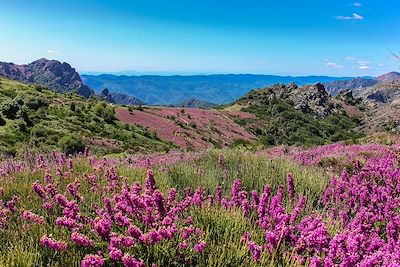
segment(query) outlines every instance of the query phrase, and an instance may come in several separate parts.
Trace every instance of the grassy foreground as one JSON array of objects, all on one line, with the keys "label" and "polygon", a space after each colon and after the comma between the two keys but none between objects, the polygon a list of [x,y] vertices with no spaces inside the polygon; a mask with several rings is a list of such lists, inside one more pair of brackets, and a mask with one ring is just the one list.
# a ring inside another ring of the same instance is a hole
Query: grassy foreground
[{"label": "grassy foreground", "polygon": [[[101,239],[89,225],[78,227],[80,232],[92,239],[95,244],[91,246],[80,246],[70,241],[71,232],[77,230],[60,225],[55,221],[66,211],[54,201],[52,209],[46,209],[41,206],[48,200],[40,199],[31,186],[37,180],[49,192],[45,185],[52,184],[59,194],[67,196],[70,201],[74,200],[79,206],[81,216],[93,219],[95,214],[95,205],[102,206],[104,197],[114,198],[125,184],[132,185],[135,181],[146,187],[146,170],[122,164],[116,166],[118,186],[107,191],[111,164],[106,162],[94,163],[85,158],[79,158],[72,161],[72,169],[68,160],[64,165],[56,163],[47,163],[45,167],[37,167],[33,170],[16,172],[9,176],[0,178],[0,186],[5,194],[1,197],[6,203],[14,195],[19,196],[14,212],[9,213],[4,227],[0,232],[0,266],[81,266],[82,259],[88,254],[96,255],[100,249],[106,261],[105,266],[123,266],[122,261],[113,261],[108,254],[110,244],[108,238]],[[253,240],[260,241],[264,238],[262,230],[254,222],[258,215],[252,213],[245,217],[239,206],[227,208],[222,204],[204,204],[184,210],[175,222],[178,229],[186,229],[188,224],[185,220],[190,217],[192,221],[191,227],[202,229],[189,239],[195,247],[180,251],[176,248],[185,240],[181,232],[170,239],[160,241],[150,245],[138,242],[132,247],[125,247],[123,252],[144,260],[147,267],[153,264],[159,266],[275,266],[300,265],[289,256],[277,251],[273,253],[263,253],[258,261],[254,261],[247,244],[241,241],[242,234],[251,231]],[[240,179],[242,190],[247,191],[255,190],[261,195],[265,184],[271,185],[272,195],[276,194],[280,185],[286,185],[287,173],[293,174],[296,194],[307,197],[307,206],[302,213],[307,214],[319,207],[319,200],[329,180],[329,175],[319,167],[305,167],[289,161],[280,159],[271,160],[265,157],[257,157],[249,153],[236,150],[213,151],[194,162],[185,162],[168,166],[159,166],[153,169],[156,185],[160,192],[167,198],[170,188],[176,188],[177,192],[176,202],[184,200],[189,186],[193,191],[200,187],[203,189],[202,196],[215,195],[215,188],[220,185],[223,196],[230,197],[232,185],[236,179]],[[56,240],[63,240],[68,243],[68,251],[56,251],[39,244],[39,240],[45,235]],[[41,223],[34,223],[20,218],[23,211],[31,211],[45,220]],[[295,208],[289,197],[286,193],[282,202],[288,213]],[[132,223],[139,225],[143,232],[151,231],[151,227],[132,218]],[[96,175],[98,184],[95,190],[88,180],[89,175]],[[76,196],[71,195],[71,190],[75,185],[83,201],[76,200]],[[122,233],[126,231],[123,226],[113,225],[112,232]],[[195,246],[202,242],[206,242],[206,248],[202,250]],[[50,174],[52,178],[45,178],[46,173]],[[142,266],[140,265],[128,265],[124,262],[125,266]]]}]

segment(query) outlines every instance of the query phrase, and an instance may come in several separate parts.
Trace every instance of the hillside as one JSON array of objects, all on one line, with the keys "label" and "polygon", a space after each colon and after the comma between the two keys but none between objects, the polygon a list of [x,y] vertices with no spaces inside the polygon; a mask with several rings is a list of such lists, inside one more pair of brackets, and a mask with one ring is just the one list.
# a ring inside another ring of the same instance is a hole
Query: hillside
[{"label": "hillside", "polygon": [[99,93],[103,88],[107,88],[112,92],[118,92],[134,96],[151,105],[173,105],[192,98],[214,103],[217,104],[224,104],[229,103],[244,95],[254,88],[260,88],[278,83],[288,83],[295,82],[300,85],[303,85],[318,82],[325,82],[337,80],[350,79],[345,77],[341,78],[336,77],[316,76],[295,77],[287,76],[261,75],[242,74],[234,75],[233,74],[221,75],[163,76],[154,75],[134,76],[120,76],[106,74],[102,75],[82,75],[82,81]]},{"label": "hillside", "polygon": [[278,145],[282,144],[297,145],[306,145],[321,144],[360,137],[362,134],[354,129],[362,124],[362,119],[358,116],[354,116],[357,112],[348,113],[347,111],[353,109],[358,110],[357,107],[348,105],[342,101],[336,100],[329,95],[322,84],[310,85],[299,87],[295,84],[285,85],[280,84],[265,88],[252,91],[225,108],[229,110],[235,109],[255,114],[257,118],[241,119],[236,121],[260,138],[261,142],[267,145]]},{"label": "hillside", "polygon": [[349,80],[340,80],[323,83],[323,84],[325,88],[330,94],[334,96],[338,94],[340,91],[347,90],[353,90],[365,88],[375,85],[379,81],[376,79],[371,79],[359,77]]},{"label": "hillside", "polygon": [[234,119],[251,118],[256,118],[253,114],[242,112],[235,112],[186,108],[160,107],[141,107],[136,109],[128,108],[116,108],[116,117],[121,121],[133,125],[138,125],[156,133],[161,138],[171,142],[182,148],[197,149],[228,146],[237,143],[252,143],[256,141],[256,136],[248,132],[234,121]]},{"label": "hillside", "polygon": [[362,98],[368,106],[368,118],[365,130],[369,133],[373,133],[381,131],[385,131],[397,134],[400,134],[400,80],[390,80],[381,82],[369,88],[355,91],[356,96]]},{"label": "hillside", "polygon": [[0,125],[0,154],[6,154],[13,155],[25,153],[26,150],[32,149],[45,152],[54,149],[63,150],[68,153],[82,151],[84,144],[91,146],[94,152],[101,154],[108,153],[165,151],[176,146],[158,138],[154,133],[138,126],[120,123],[115,117],[114,107],[104,102],[99,102],[94,99],[86,100],[75,93],[63,94],[52,91],[40,86],[27,85],[0,77],[0,110],[1,114]]},{"label": "hillside", "polygon": [[7,78],[29,84],[36,84],[44,86],[61,93],[70,92],[75,92],[87,98],[95,93],[94,91],[83,83],[81,78],[77,72],[68,63],[64,63],[54,60],[48,60],[43,58],[26,65],[18,65],[11,63],[0,62],[0,75]]}]

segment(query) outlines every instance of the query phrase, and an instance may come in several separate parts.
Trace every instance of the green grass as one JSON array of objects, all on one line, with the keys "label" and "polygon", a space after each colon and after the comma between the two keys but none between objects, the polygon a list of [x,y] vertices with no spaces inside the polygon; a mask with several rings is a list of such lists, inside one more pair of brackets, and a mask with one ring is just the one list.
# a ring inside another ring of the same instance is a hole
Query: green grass
[{"label": "green grass", "polygon": [[[301,166],[285,160],[273,160],[263,157],[257,157],[248,152],[227,149],[225,150],[215,150],[193,163],[181,163],[170,166],[160,166],[154,169],[155,178],[159,188],[165,195],[170,187],[176,187],[181,198],[186,187],[203,187],[207,194],[214,194],[215,186],[219,184],[223,185],[223,195],[229,196],[232,183],[235,179],[240,178],[245,189],[261,191],[265,183],[269,184],[275,192],[279,185],[286,185],[286,176],[289,171],[294,175],[296,191],[308,198],[309,210],[318,205],[318,201],[329,178],[329,174],[319,168]],[[7,200],[14,194],[21,196],[19,208],[30,210],[47,218],[45,227],[23,224],[16,213],[13,217],[5,230],[0,230],[0,266],[79,266],[80,262],[84,255],[95,251],[78,249],[73,246],[66,252],[53,252],[38,245],[39,238],[44,234],[51,234],[57,239],[69,240],[69,231],[54,227],[54,215],[50,216],[41,207],[41,202],[32,190],[31,185],[36,180],[43,181],[43,171],[17,173],[9,177],[0,179],[0,185],[4,190],[5,194],[3,199]],[[193,216],[193,224],[204,231],[204,238],[208,246],[205,254],[193,256],[192,260],[193,266],[297,266],[281,255],[264,255],[258,264],[253,261],[245,245],[239,242],[241,235],[246,231],[253,232],[261,241],[263,234],[238,211],[228,211],[217,206],[191,210],[189,215]],[[140,246],[132,250],[136,255],[140,255],[150,263],[156,263],[160,266],[183,266],[181,262],[175,260],[176,247],[179,240],[167,241],[150,248]],[[86,203],[80,206],[82,211],[89,211],[91,203],[100,203],[104,193],[92,194],[82,175],[91,171],[87,161],[82,159],[75,162],[71,178],[59,178],[55,181],[64,189],[67,183],[81,177],[81,191]],[[135,181],[144,182],[146,171],[122,165],[117,168],[118,174],[130,183]],[[224,162],[221,166],[217,160],[220,155],[224,155]],[[292,208],[287,198],[284,204],[288,210]],[[95,234],[87,232],[90,237]],[[103,251],[108,252],[105,246]]]}]

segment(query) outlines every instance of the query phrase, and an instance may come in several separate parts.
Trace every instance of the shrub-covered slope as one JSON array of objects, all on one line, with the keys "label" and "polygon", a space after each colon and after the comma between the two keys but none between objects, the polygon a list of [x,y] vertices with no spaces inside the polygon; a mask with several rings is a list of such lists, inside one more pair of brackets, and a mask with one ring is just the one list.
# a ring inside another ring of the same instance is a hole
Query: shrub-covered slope
[{"label": "shrub-covered slope", "polygon": [[252,91],[226,108],[229,109],[238,109],[255,114],[257,118],[241,119],[237,122],[244,126],[257,136],[264,144],[269,145],[289,144],[290,145],[310,145],[321,144],[360,137],[362,135],[353,130],[361,124],[361,119],[346,112],[347,105],[341,101],[334,99],[327,93],[323,85],[319,84],[311,85],[300,87],[294,84],[286,85],[279,84],[274,86]]},{"label": "shrub-covered slope", "polygon": [[49,151],[53,149],[63,150],[67,153],[82,151],[84,143],[91,145],[96,152],[105,153],[128,151],[132,152],[141,150],[152,151],[168,150],[172,145],[157,138],[155,134],[137,126],[120,123],[114,117],[115,107],[105,102],[100,102],[94,99],[86,100],[76,94],[62,94],[52,91],[40,86],[28,85],[0,77],[0,154],[9,154],[13,155],[23,153],[26,149],[33,148],[40,151]]}]

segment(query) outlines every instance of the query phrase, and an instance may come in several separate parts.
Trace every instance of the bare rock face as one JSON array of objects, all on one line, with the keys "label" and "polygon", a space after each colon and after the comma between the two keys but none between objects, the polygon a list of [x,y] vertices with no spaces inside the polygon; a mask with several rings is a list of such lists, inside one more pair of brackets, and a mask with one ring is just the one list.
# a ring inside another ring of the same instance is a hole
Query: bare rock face
[{"label": "bare rock face", "polygon": [[304,86],[291,91],[289,98],[293,101],[294,107],[304,113],[309,113],[317,117],[325,117],[333,112],[338,110],[341,106],[333,100],[327,92],[322,84],[318,83],[317,84]]},{"label": "bare rock face", "polygon": [[18,65],[11,63],[0,62],[0,75],[11,79],[26,83],[36,84],[48,87],[48,88],[62,93],[71,92],[76,92],[87,98],[95,93],[90,87],[83,84],[81,78],[74,68],[73,68],[67,63],[62,63],[55,60],[40,59],[38,60],[26,65]]}]

